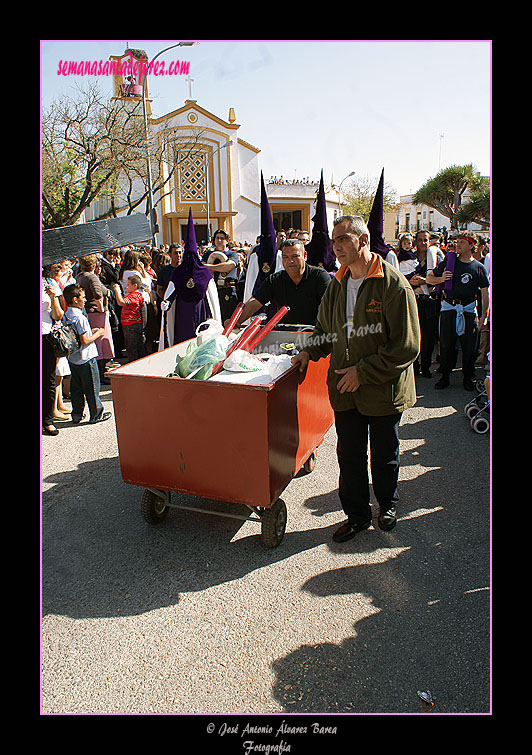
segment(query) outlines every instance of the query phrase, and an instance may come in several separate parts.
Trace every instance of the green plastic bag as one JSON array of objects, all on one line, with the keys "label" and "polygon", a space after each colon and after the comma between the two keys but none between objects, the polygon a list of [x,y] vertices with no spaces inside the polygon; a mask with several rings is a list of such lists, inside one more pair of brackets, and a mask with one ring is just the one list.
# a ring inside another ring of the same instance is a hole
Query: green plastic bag
[{"label": "green plastic bag", "polygon": [[201,380],[206,380],[210,377],[215,366],[225,357],[229,342],[228,338],[223,335],[218,335],[206,340],[198,346],[196,341],[190,343],[184,357],[178,357],[176,364],[176,374],[183,378],[190,376],[194,379]]}]

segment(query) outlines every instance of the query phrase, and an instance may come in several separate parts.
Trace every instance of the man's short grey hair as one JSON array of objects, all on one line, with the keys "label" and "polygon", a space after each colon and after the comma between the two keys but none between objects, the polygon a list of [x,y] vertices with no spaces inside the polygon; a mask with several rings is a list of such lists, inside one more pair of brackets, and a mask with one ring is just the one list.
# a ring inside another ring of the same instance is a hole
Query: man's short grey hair
[{"label": "man's short grey hair", "polygon": [[369,230],[365,221],[361,216],[345,215],[336,218],[333,223],[334,226],[344,222],[348,223],[348,232],[355,234],[358,237],[364,234],[370,235]]}]

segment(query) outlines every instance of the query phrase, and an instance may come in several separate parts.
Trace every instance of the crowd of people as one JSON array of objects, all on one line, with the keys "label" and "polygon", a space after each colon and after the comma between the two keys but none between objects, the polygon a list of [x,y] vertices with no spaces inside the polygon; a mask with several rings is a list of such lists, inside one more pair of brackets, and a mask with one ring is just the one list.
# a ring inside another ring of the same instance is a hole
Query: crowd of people
[{"label": "crowd of people", "polygon": [[[173,270],[180,265],[183,255],[183,244],[133,245],[46,265],[42,271],[42,413],[43,434],[58,435],[57,423],[68,421],[79,422],[85,417],[85,406],[89,411],[89,423],[107,420],[112,414],[103,411],[98,397],[101,386],[111,384],[105,372],[158,350],[161,330],[161,304]],[[199,255],[222,285],[226,278],[235,283],[232,300],[243,293],[243,281],[236,290],[236,284],[242,279],[251,245],[232,242],[224,231],[225,238],[222,246],[227,258],[234,260],[232,276],[220,270],[220,264],[207,264],[208,257],[218,248],[214,241],[197,246]],[[56,323],[71,322],[79,335],[80,349],[72,355],[56,357],[47,337]]]},{"label": "crowd of people", "polygon": [[[184,243],[135,245],[47,265],[42,272],[42,411],[43,433],[50,435],[58,434],[57,422],[80,422],[89,409],[89,423],[103,421],[112,415],[104,411],[98,396],[101,386],[110,383],[105,371],[154,352],[160,348],[162,304],[172,273],[182,262]],[[429,379],[434,356],[441,376],[435,388],[448,387],[450,373],[456,364],[457,348],[461,348],[464,388],[471,390],[475,366],[486,367],[489,347],[489,243],[471,232],[447,234],[419,231],[400,235],[395,244],[389,246],[389,260],[406,277],[415,294],[421,331],[420,355],[414,364],[416,374]],[[253,244],[233,242],[225,230],[217,229],[209,243],[198,244],[198,255],[215,280],[219,296],[222,321],[230,317],[239,301],[243,301],[248,261],[260,242],[260,235]],[[265,304],[268,297],[287,297],[297,312],[297,289],[303,277],[307,279],[305,246],[310,240],[309,232],[299,229],[289,228],[277,232],[278,265],[272,273],[272,282],[256,297],[258,305]],[[47,337],[55,324],[62,321],[72,322],[80,339],[80,349],[68,357],[55,357]],[[449,273],[445,271],[445,262],[451,251],[459,254],[460,281],[450,292],[444,289]],[[314,324],[320,299],[325,289],[319,275],[314,275],[320,294],[316,299],[314,317],[307,313],[307,318]],[[273,303],[281,307],[288,302],[279,300]]]},{"label": "crowd of people", "polygon": [[314,186],[319,186],[319,181],[313,181],[308,177],[300,179],[286,179],[282,176],[278,177],[277,176],[273,176],[269,179],[268,183],[273,184],[292,184]]},{"label": "crowd of people", "polygon": [[[419,230],[415,234],[405,233],[399,237],[395,251],[399,269],[406,277],[415,293],[421,330],[421,345],[420,354],[414,365],[415,374],[430,379],[432,375],[431,367],[436,346],[437,350],[436,360],[439,364],[437,370],[442,376],[435,384],[436,390],[450,386],[449,376],[457,361],[458,351],[462,350],[462,364],[463,386],[468,391],[474,390],[475,367],[485,368],[488,364],[489,342],[489,305],[490,249],[488,241],[474,232],[454,230],[450,237],[437,232]],[[452,271],[446,271],[447,261],[457,259]]]}]

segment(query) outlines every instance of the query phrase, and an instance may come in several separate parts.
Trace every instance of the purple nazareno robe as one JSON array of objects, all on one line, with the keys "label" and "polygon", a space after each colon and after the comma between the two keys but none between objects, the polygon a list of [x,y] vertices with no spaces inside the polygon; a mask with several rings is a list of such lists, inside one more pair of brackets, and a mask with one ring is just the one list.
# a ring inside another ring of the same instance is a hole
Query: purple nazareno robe
[{"label": "purple nazareno robe", "polygon": [[[212,274],[199,259],[191,208],[190,208],[183,258],[181,263],[172,273],[169,284],[173,284],[173,289],[164,300],[175,307],[174,332],[174,344],[190,339],[195,337],[197,328],[200,324],[213,316],[207,300],[207,288],[213,279]],[[164,333],[167,340],[166,317],[166,311],[164,311]]]}]

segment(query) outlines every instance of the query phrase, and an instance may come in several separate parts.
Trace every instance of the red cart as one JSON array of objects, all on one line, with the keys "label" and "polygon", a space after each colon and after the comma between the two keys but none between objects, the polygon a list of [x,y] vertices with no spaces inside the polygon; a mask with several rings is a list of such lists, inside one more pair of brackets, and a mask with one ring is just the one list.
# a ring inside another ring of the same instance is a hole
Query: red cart
[{"label": "red cart", "polygon": [[[263,543],[268,547],[276,547],[284,536],[287,515],[286,506],[279,496],[301,468],[310,473],[315,465],[316,451],[333,423],[333,414],[328,398],[326,380],[329,359],[310,362],[304,375],[293,367],[267,384],[245,384],[164,377],[174,369],[177,354],[184,354],[190,341],[182,343],[109,372],[112,388],[121,472],[124,483],[145,487],[140,510],[149,524],[160,524],[171,507],[260,522]],[[227,501],[245,505],[252,514],[243,516],[171,502],[171,491],[203,498]],[[286,342],[292,342],[298,350],[304,347],[309,332],[273,331],[267,334],[256,351],[280,352]]]}]

